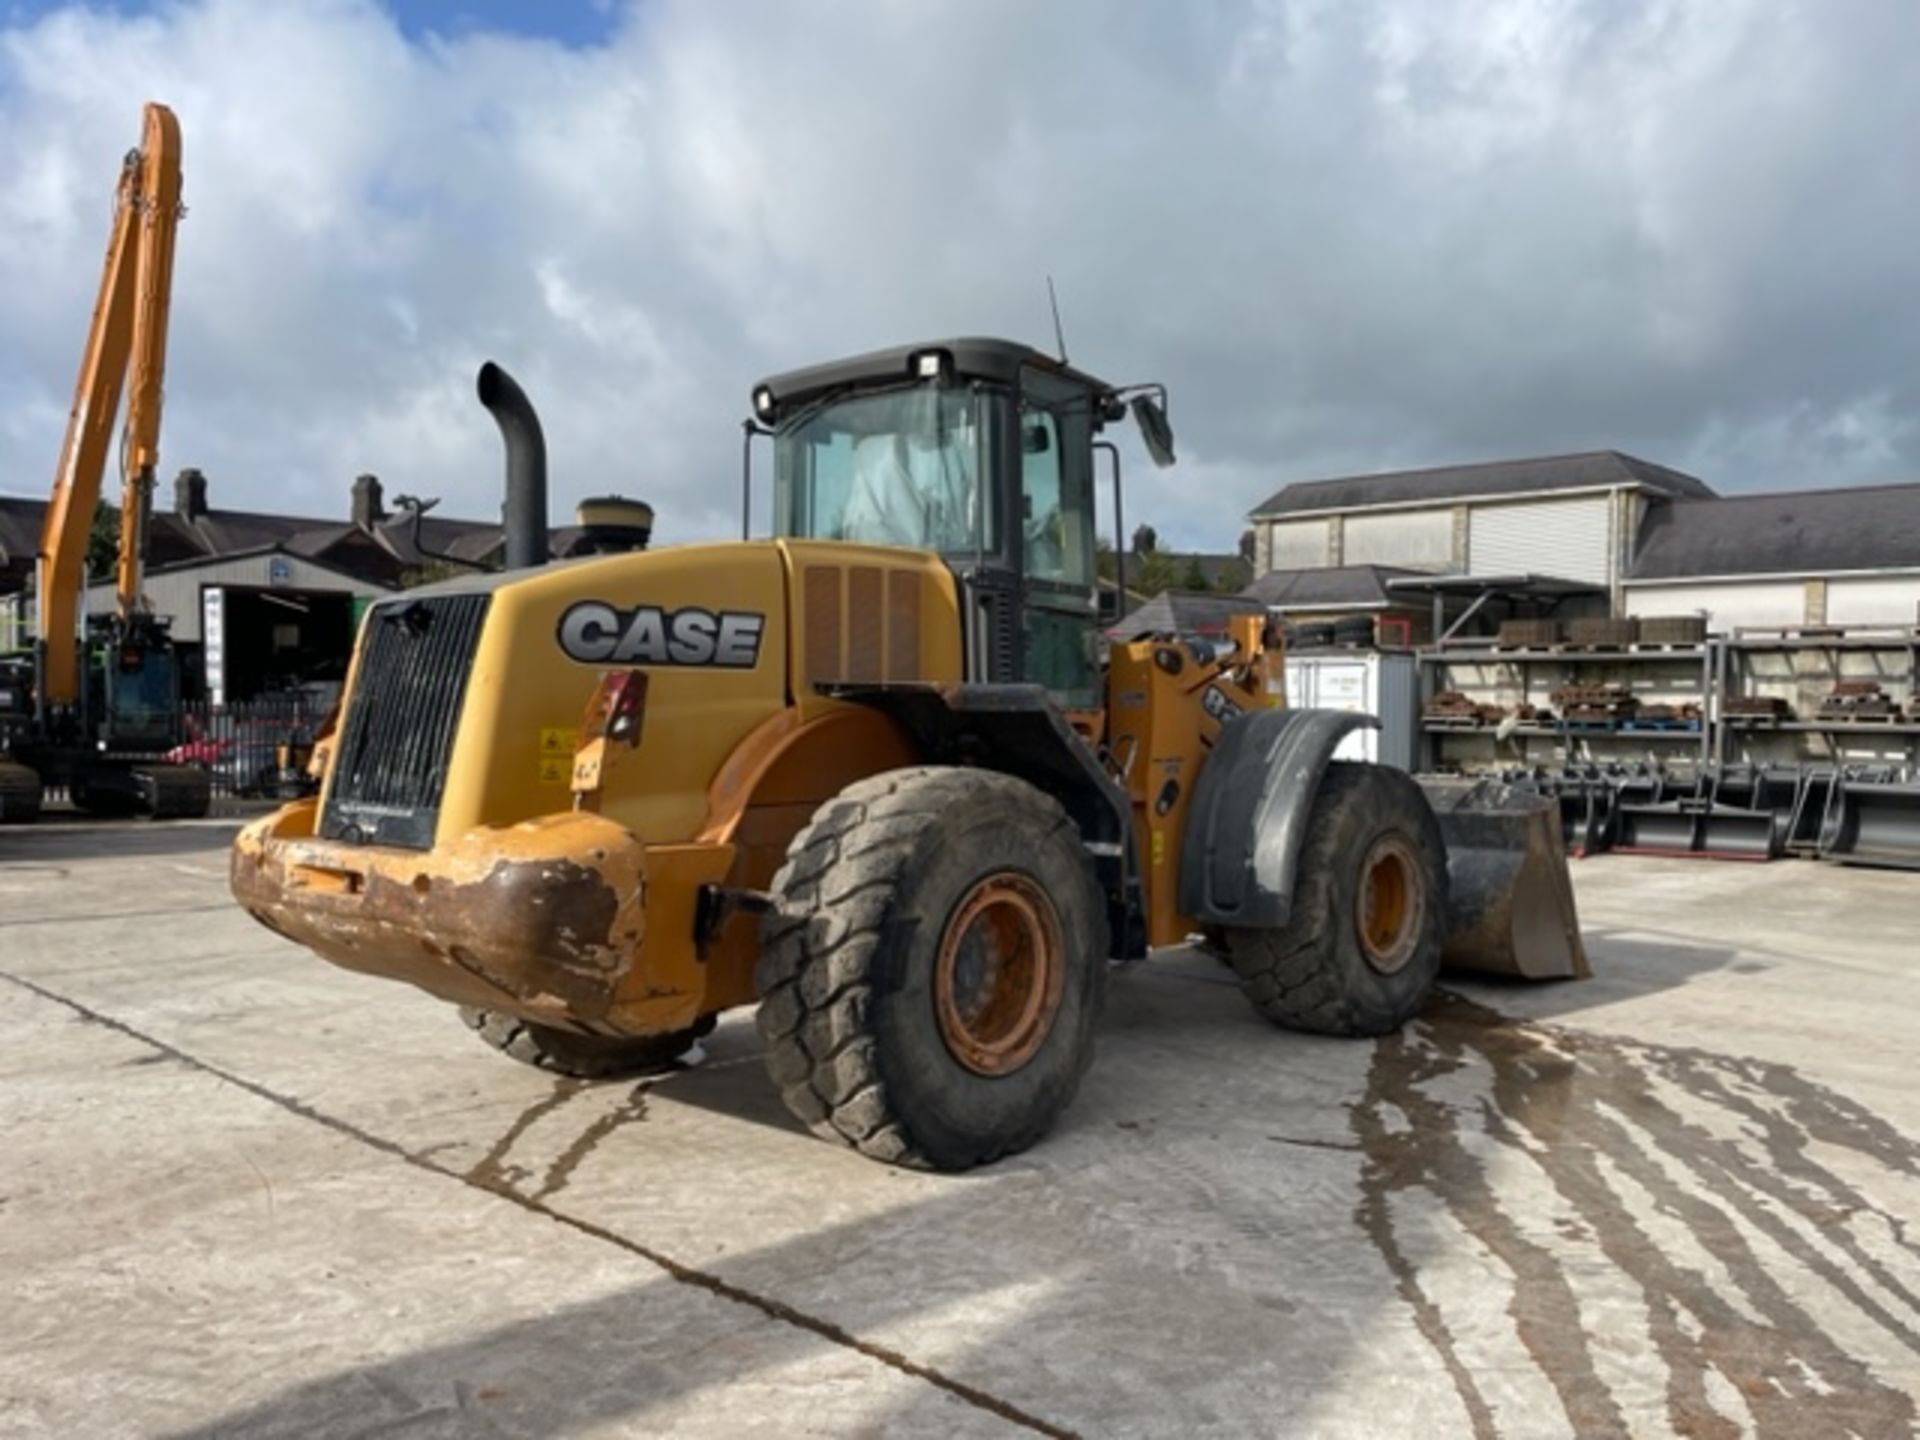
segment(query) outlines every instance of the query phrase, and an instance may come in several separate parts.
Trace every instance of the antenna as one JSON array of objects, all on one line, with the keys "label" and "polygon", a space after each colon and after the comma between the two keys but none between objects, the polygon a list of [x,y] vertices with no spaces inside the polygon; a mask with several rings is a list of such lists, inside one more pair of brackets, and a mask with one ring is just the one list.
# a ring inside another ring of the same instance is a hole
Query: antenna
[{"label": "antenna", "polygon": [[1049,273],[1047,277],[1047,286],[1060,361],[1064,365],[1068,360],[1066,343],[1053,278]]}]

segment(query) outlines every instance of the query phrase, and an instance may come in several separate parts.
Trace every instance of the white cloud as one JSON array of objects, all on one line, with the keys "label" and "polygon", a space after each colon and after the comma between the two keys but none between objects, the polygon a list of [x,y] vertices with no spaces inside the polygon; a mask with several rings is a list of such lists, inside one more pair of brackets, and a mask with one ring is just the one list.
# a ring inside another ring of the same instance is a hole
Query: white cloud
[{"label": "white cloud", "polygon": [[471,395],[472,371],[491,356],[520,375],[545,417],[560,500],[616,489],[654,501],[663,539],[731,531],[745,393],[766,370],[926,334],[987,331],[1046,339],[1045,274],[1058,277],[1075,360],[1117,379],[1167,379],[1188,467],[1159,474],[1133,460],[1129,513],[1179,543],[1230,546],[1245,508],[1288,479],[1345,470],[1612,445],[1689,466],[1723,488],[1915,478],[1920,456],[1920,254],[1905,140],[1920,131],[1920,10],[1867,0],[1785,6],[1769,0],[1370,0],[1191,5],[646,3],[590,50],[484,33],[410,43],[385,13],[356,0],[185,0],[142,15],[72,9],[0,33],[0,132],[10,168],[0,213],[0,489],[46,484],[96,275],[114,169],[149,94],[181,112],[191,213],[180,235],[164,455],[210,472],[217,503],[344,513],[347,477],[364,469],[472,515],[497,506],[497,442]]}]

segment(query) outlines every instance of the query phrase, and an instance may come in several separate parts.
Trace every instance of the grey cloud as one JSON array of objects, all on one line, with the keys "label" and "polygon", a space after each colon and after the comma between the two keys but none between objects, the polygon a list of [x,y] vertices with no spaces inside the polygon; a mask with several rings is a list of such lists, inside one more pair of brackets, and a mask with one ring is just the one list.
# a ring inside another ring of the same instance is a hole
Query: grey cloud
[{"label": "grey cloud", "polygon": [[657,503],[663,537],[728,533],[735,521],[739,416],[756,375],[819,356],[954,330],[1047,337],[1044,275],[1058,278],[1075,359],[1114,378],[1168,380],[1187,466],[1157,474],[1132,457],[1130,511],[1181,545],[1229,546],[1245,509],[1287,479],[1359,469],[1612,445],[1691,468],[1724,489],[1912,478],[1920,452],[1912,140],[1920,127],[1920,10],[1896,1],[1683,4],[1670,0],[1438,0],[1170,5],[652,3],[632,8],[608,45],[585,51],[483,34],[410,46],[382,12],[344,0],[209,0],[141,18],[61,13],[0,40],[0,130],[22,169],[0,203],[0,487],[37,490],[50,470],[97,262],[113,165],[138,124],[127,97],[168,97],[184,116],[191,214],[181,240],[166,455],[210,470],[226,502],[341,508],[346,475],[367,467],[473,514],[497,501],[493,439],[467,388],[482,357],[514,367],[544,409],[562,497],[619,488]]}]

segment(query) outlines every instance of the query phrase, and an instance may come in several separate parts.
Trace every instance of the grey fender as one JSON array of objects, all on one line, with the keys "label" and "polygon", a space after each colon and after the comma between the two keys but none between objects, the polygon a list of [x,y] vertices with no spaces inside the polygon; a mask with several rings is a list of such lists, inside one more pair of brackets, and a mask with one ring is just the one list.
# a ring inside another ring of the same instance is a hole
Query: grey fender
[{"label": "grey fender", "polygon": [[1204,923],[1248,928],[1278,928],[1291,920],[1297,866],[1312,805],[1335,749],[1349,733],[1379,726],[1374,716],[1338,711],[1293,709],[1251,711],[1226,724],[1200,775],[1186,821],[1177,886],[1179,911]]}]

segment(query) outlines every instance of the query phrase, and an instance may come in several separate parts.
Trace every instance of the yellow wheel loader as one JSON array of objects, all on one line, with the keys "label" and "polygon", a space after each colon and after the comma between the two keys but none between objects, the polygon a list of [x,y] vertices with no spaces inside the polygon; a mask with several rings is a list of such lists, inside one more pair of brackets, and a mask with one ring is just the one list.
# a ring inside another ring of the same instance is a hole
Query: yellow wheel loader
[{"label": "yellow wheel loader", "polygon": [[1399,771],[1333,757],[1369,716],[1284,708],[1278,652],[1252,616],[1225,643],[1165,634],[1108,646],[1100,641],[1095,552],[1096,456],[1108,455],[1119,513],[1119,452],[1096,437],[1132,414],[1155,461],[1173,460],[1162,388],[1112,386],[1018,343],[957,338],[879,352],[774,377],[753,389],[745,490],[757,435],[772,442],[775,537],[545,564],[543,443],[531,405],[501,370],[485,367],[479,387],[508,444],[508,571],[413,590],[373,606],[363,625],[336,729],[318,746],[321,791],[243,830],[232,854],[232,891],[260,922],[344,967],[407,981],[461,1007],[482,1038],[524,1061],[576,1076],[657,1066],[683,1051],[724,1009],[755,1002],[772,1078],[793,1113],[816,1133],[888,1162],[958,1170],[1019,1150],[1043,1135],[1070,1101],[1088,1064],[1109,966],[1198,938],[1230,962],[1259,1012],[1291,1029],[1364,1037],[1393,1030],[1422,1007],[1444,958],[1533,978],[1585,973],[1557,820],[1545,802],[1459,781],[1426,789]]}]

